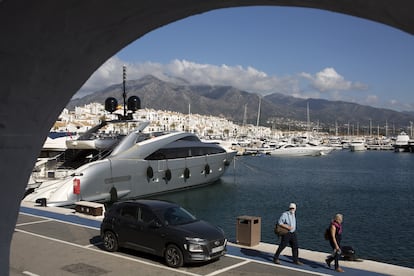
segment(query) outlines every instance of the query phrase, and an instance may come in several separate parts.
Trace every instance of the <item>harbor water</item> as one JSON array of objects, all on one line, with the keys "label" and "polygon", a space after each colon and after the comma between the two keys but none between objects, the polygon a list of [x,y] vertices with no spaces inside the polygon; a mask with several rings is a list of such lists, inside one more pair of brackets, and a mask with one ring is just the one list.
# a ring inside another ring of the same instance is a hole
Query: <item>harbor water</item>
[{"label": "harbor water", "polygon": [[238,216],[245,215],[261,217],[261,242],[275,243],[277,239],[273,232],[273,228],[281,213],[286,210],[290,202],[297,202],[297,230],[300,248],[326,252],[332,251],[323,234],[335,213],[344,214],[344,228],[342,245],[352,246],[356,252],[357,257],[414,268],[414,153],[395,153],[391,151],[376,151],[352,152],[345,150],[337,150],[326,156],[312,157],[296,157],[246,156],[238,157],[220,181],[210,186],[163,195],[156,197],[177,202],[192,212],[199,218],[207,220],[223,228],[230,241],[236,241],[236,222]]}]

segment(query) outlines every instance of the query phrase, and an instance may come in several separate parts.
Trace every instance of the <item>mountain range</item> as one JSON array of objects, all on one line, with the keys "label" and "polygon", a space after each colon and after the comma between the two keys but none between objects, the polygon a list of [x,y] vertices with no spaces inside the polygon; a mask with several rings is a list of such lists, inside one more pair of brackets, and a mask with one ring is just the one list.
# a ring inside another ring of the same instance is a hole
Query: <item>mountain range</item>
[{"label": "mountain range", "polygon": [[[191,85],[185,80],[181,79],[173,81],[164,81],[149,75],[139,79],[126,81],[126,86],[127,97],[134,95],[141,98],[141,108],[152,108],[156,110],[168,110],[187,114],[189,111],[194,114],[209,115],[223,117],[240,124],[245,123],[256,125],[260,106],[259,125],[285,127],[293,122],[307,122],[309,113],[309,118],[314,126],[317,121],[320,126],[325,128],[337,125],[351,125],[383,127],[387,124],[390,127],[406,129],[414,119],[414,112],[402,112],[341,101],[333,101],[311,98],[307,99],[297,98],[278,93],[262,96],[229,86]],[[72,99],[66,107],[70,110],[77,106],[81,106],[93,102],[104,103],[106,98],[111,97],[117,98],[118,102],[122,103],[123,84],[116,84],[83,97]]]}]

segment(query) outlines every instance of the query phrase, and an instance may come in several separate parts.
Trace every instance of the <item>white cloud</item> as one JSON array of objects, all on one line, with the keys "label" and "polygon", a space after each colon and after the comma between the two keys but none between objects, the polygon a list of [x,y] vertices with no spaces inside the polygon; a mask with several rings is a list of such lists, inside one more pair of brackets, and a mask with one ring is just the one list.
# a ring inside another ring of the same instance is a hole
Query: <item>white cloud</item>
[{"label": "white cloud", "polygon": [[182,78],[186,80],[191,84],[222,85],[227,85],[236,87],[240,89],[252,92],[264,94],[269,94],[275,92],[289,94],[299,91],[298,86],[298,79],[291,77],[287,77],[279,78],[275,76],[270,76],[263,72],[252,67],[234,66],[229,66],[224,64],[220,66],[208,64],[200,64],[184,60],[173,60],[168,64],[164,64],[149,62],[137,64],[129,64],[121,60],[117,57],[112,57],[107,61],[94,73],[77,94],[78,97],[86,94],[120,82],[122,81],[122,66],[127,65],[127,79],[138,79],[146,75],[153,75],[163,80],[170,80],[173,78]]},{"label": "white cloud", "polygon": [[85,83],[74,97],[80,97],[87,94],[114,84],[122,82],[122,68],[123,64],[122,61],[117,58],[111,58],[105,62],[99,69],[94,72],[91,76]]},{"label": "white cloud", "polygon": [[[337,73],[334,68],[327,68],[313,75],[309,73],[302,73],[298,76],[285,76],[283,77],[271,76],[264,72],[250,66],[246,67],[240,66],[201,64],[185,60],[174,60],[167,64],[148,62],[136,64],[129,64],[121,60],[115,56],[110,59],[101,66],[90,78],[81,89],[75,97],[79,97],[114,84],[122,82],[122,66],[127,65],[127,80],[138,79],[146,75],[153,75],[163,80],[186,79],[190,84],[223,85],[233,86],[239,89],[264,95],[276,92],[303,98],[313,97],[314,98],[320,98],[323,93],[331,92],[331,98],[341,100],[341,95],[340,91],[365,88],[360,84],[345,80],[345,78]],[[315,89],[308,90],[308,87],[314,87]]]},{"label": "white cloud", "polygon": [[169,75],[181,78],[188,80],[192,84],[223,85],[228,85],[236,87],[240,89],[265,94],[276,92],[286,92],[281,90],[285,90],[290,81],[286,78],[278,78],[274,76],[269,76],[264,72],[251,67],[234,66],[222,65],[199,64],[184,60],[175,60],[166,66]]},{"label": "white cloud", "polygon": [[406,111],[413,111],[414,109],[414,103],[412,102],[401,102],[397,100],[393,99],[392,99],[385,103],[385,107],[397,110]]},{"label": "white cloud", "polygon": [[365,90],[367,85],[357,82],[352,82],[347,80],[346,81],[344,77],[337,73],[335,69],[330,67],[322,70],[314,75],[307,73],[301,73],[302,77],[309,80],[312,87],[316,89],[321,92],[349,91],[350,90]]}]

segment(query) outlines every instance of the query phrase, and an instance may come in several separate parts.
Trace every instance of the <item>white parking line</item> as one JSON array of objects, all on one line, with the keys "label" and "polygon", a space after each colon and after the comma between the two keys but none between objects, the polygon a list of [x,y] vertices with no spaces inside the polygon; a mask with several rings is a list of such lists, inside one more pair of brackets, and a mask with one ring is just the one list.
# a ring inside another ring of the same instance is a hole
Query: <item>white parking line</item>
[{"label": "white parking line", "polygon": [[96,247],[103,244],[103,242],[98,242],[96,243],[90,244],[83,246],[86,248]]},{"label": "white parking line", "polygon": [[183,274],[195,276],[202,276],[202,275],[189,272],[169,267],[163,265],[159,265],[152,263],[133,258],[105,251],[84,246],[53,238],[42,235],[37,234],[26,231],[25,230],[15,229],[16,232],[18,232],[30,235],[49,240],[76,247],[84,249],[93,251],[99,253],[109,255],[115,257],[120,258],[139,263],[147,265],[158,268],[172,271]]},{"label": "white parking line", "polygon": [[35,274],[28,271],[23,271],[22,274],[30,276],[40,276],[37,274]]},{"label": "white parking line", "polygon": [[235,264],[219,270],[217,270],[209,274],[205,275],[206,276],[210,276],[217,275],[219,274],[235,268],[246,264],[251,262],[247,260],[246,261]]},{"label": "white parking line", "polygon": [[[95,227],[89,226],[81,224],[69,222],[70,221],[61,220],[52,218],[48,218],[49,220],[68,224],[82,227],[97,230],[101,229],[97,227]],[[30,213],[19,212],[22,214],[34,217],[42,218],[46,218],[47,217],[37,215],[29,214]]]},{"label": "white parking line", "polygon": [[46,222],[55,221],[52,219],[45,219],[43,220],[37,221],[24,223],[16,224],[16,226],[21,226],[30,225],[42,223]]},{"label": "white parking line", "polygon": [[269,266],[275,266],[288,270],[292,270],[300,272],[304,272],[306,274],[312,274],[322,276],[328,276],[332,274],[328,274],[317,272],[312,271],[304,269],[296,268],[288,266],[285,266],[277,265],[273,263],[257,260],[251,259],[244,257],[228,254],[225,255],[232,258],[240,259],[241,260],[245,260],[249,262],[257,263]]}]

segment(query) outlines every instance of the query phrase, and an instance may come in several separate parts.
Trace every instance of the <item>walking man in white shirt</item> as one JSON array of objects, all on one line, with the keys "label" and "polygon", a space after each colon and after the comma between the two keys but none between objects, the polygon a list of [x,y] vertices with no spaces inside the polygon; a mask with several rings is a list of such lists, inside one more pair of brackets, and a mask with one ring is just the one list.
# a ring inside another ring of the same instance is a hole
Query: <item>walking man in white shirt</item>
[{"label": "walking man in white shirt", "polygon": [[298,244],[296,232],[296,216],[295,218],[296,204],[294,203],[290,203],[288,211],[283,212],[278,222],[279,225],[289,230],[289,232],[281,237],[281,241],[277,250],[275,253],[273,260],[275,264],[280,264],[279,257],[280,254],[286,247],[289,244],[292,250],[292,255],[293,263],[299,265],[304,265],[298,259]]}]

